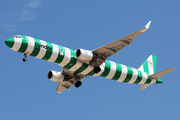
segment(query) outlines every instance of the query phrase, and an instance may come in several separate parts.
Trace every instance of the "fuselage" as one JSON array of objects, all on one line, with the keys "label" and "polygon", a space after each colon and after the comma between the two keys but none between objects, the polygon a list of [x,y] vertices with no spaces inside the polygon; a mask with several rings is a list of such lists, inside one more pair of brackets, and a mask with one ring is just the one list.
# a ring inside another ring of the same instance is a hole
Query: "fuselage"
[{"label": "fuselage", "polygon": [[22,53],[26,53],[26,54],[37,58],[46,60],[58,64],[64,68],[74,72],[79,73],[86,75],[93,76],[100,76],[117,81],[122,82],[128,83],[143,84],[153,84],[161,83],[163,82],[159,79],[151,79],[149,78],[147,73],[144,72],[131,67],[126,66],[112,61],[107,60],[100,66],[104,68],[104,70],[99,72],[97,74],[93,71],[95,67],[89,64],[81,62],[76,59],[76,50],[71,49],[51,43],[38,39],[27,36],[21,36],[16,36],[5,41],[6,45],[15,51]]}]

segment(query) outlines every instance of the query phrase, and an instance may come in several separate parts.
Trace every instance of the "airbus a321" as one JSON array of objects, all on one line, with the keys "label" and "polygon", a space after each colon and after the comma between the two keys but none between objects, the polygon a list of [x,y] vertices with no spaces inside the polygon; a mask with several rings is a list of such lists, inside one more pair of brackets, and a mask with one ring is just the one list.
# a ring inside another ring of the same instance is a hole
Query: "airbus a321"
[{"label": "airbus a321", "polygon": [[149,21],[144,28],[141,29],[122,38],[103,46],[93,50],[88,50],[82,49],[74,50],[38,39],[29,36],[17,35],[13,37],[6,40],[5,43],[8,47],[15,51],[22,53],[24,56],[23,61],[25,62],[27,59],[27,55],[29,55],[41,59],[56,63],[62,67],[62,72],[54,71],[49,71],[48,78],[53,81],[58,82],[56,92],[61,93],[66,89],[68,90],[72,86],[78,87],[82,85],[81,79],[87,76],[100,76],[120,82],[129,83],[140,84],[140,90],[143,90],[152,84],[159,84],[163,82],[159,78],[171,71],[175,68],[170,68],[157,73],[155,73],[156,69],[156,65],[157,57],[151,54],[146,61],[137,69],[123,65],[106,59],[112,55],[117,55],[117,52],[123,48],[130,45],[134,38],[146,31],[149,27],[152,21]]}]

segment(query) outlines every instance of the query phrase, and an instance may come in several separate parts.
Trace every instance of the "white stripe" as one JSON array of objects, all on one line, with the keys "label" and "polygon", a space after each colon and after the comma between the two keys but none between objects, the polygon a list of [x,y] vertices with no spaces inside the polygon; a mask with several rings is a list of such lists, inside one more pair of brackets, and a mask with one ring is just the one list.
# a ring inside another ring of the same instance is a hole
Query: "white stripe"
[{"label": "white stripe", "polygon": [[[36,57],[41,59],[42,58],[43,58],[46,52],[46,49],[42,47],[40,47],[40,50],[37,56]],[[41,45],[42,45],[46,46],[47,44],[45,41],[41,40],[40,41]]]},{"label": "white stripe", "polygon": [[116,63],[111,61],[110,60],[111,66],[109,74],[105,77],[111,79],[114,77],[114,76],[116,72]]},{"label": "white stripe", "polygon": [[120,77],[117,81],[121,82],[124,81],[127,75],[127,67],[126,66],[121,64],[122,68],[122,72]]},{"label": "white stripe", "polygon": [[51,45],[53,45],[53,49],[52,54],[48,61],[53,62],[57,59],[58,55],[59,52],[60,54],[59,50],[58,45],[54,44]]},{"label": "white stripe", "polygon": [[149,72],[150,76],[152,74],[154,74],[153,64],[152,55],[147,59]]},{"label": "white stripe", "polygon": [[155,84],[156,83],[156,79],[151,79],[151,82],[148,84]]},{"label": "white stripe", "polygon": [[63,67],[69,63],[71,58],[71,52],[69,48],[64,47],[65,51],[65,53],[64,57],[62,61],[59,65],[61,65]]},{"label": "white stripe", "polygon": [[91,65],[88,65],[88,66],[85,70],[81,72],[81,74],[85,74],[86,75],[94,69],[95,68]]},{"label": "white stripe", "polygon": [[35,41],[34,38],[30,37],[26,37],[28,38],[28,46],[26,50],[27,55],[29,55],[33,52],[34,48]]},{"label": "white stripe", "polygon": [[142,72],[142,78],[140,82],[137,84],[144,84],[146,82],[147,78],[147,74],[148,73]]},{"label": "white stripe", "polygon": [[[96,74],[92,75],[95,76],[99,76],[105,71],[103,70],[102,70]],[[103,61],[103,65],[102,63],[100,67],[104,68],[105,70],[105,63]]]},{"label": "white stripe", "polygon": [[71,68],[68,70],[75,71],[81,67],[82,66],[82,62],[77,61],[75,65]]},{"label": "white stripe", "polygon": [[18,51],[20,49],[22,42],[22,38],[14,38],[14,44],[12,48],[10,48],[16,51]]},{"label": "white stripe", "polygon": [[138,67],[138,70],[143,71],[144,71],[143,65],[141,65],[139,69]]},{"label": "white stripe", "polygon": [[133,76],[132,77],[128,83],[133,83],[137,80],[138,74],[138,70],[133,68],[132,67],[133,72]]}]

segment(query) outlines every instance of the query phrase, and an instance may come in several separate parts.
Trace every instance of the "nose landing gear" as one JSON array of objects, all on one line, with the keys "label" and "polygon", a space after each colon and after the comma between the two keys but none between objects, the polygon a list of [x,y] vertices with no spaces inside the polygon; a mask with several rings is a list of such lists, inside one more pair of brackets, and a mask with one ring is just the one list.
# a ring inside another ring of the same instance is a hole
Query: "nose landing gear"
[{"label": "nose landing gear", "polygon": [[24,58],[22,59],[24,63],[25,62],[27,61],[27,53],[24,53]]}]

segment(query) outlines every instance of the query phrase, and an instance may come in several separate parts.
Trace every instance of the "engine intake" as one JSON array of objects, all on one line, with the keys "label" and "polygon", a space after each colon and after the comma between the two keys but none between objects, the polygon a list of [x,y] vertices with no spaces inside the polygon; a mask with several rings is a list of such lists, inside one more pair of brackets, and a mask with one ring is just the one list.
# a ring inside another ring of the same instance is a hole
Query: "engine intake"
[{"label": "engine intake", "polygon": [[48,74],[48,78],[53,81],[58,82],[60,82],[64,80],[64,74],[63,76],[62,72],[53,71],[49,71]]},{"label": "engine intake", "polygon": [[78,49],[76,52],[76,54],[77,58],[84,61],[85,62],[90,62],[93,58],[94,55],[93,54],[91,51],[82,49]]}]

